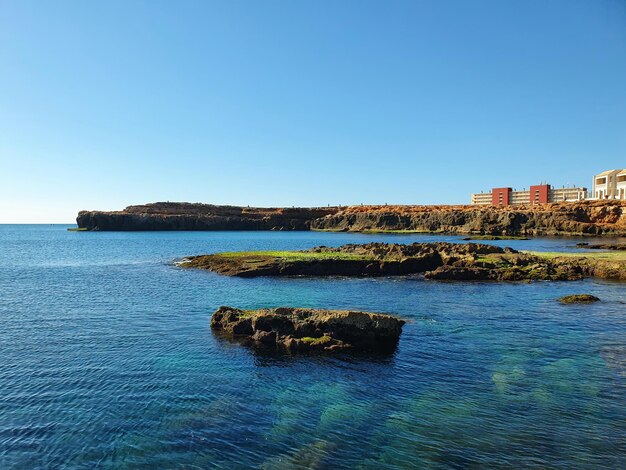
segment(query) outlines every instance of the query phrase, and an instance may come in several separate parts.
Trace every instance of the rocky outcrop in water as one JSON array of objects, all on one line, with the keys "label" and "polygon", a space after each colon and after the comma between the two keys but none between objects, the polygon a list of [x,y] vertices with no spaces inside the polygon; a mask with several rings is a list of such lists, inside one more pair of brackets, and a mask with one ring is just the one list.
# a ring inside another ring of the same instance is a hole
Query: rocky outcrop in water
[{"label": "rocky outcrop in water", "polygon": [[183,267],[205,269],[225,275],[244,277],[305,275],[310,276],[374,276],[407,275],[422,273],[434,270],[443,265],[451,265],[464,259],[481,255],[513,253],[514,250],[483,244],[456,244],[440,242],[436,243],[394,244],[377,243],[345,245],[339,248],[317,247],[310,250],[291,252],[241,252],[194,256],[185,259],[179,265]]},{"label": "rocky outcrop in water", "polygon": [[223,306],[212,314],[211,327],[214,331],[256,346],[302,352],[319,351],[330,351],[350,349],[361,350],[389,350],[394,348],[399,338],[404,321],[389,315],[356,311],[309,309],[284,307],[255,310],[243,310],[231,307]]},{"label": "rocky outcrop in water", "polygon": [[320,247],[302,251],[221,253],[189,257],[179,263],[180,267],[204,269],[225,275],[244,277],[273,276],[387,276],[423,274],[426,279],[445,281],[499,281],[578,280],[587,277],[596,277],[626,281],[626,257],[619,253],[590,253],[578,255],[570,253],[522,253],[512,249],[483,244],[459,244],[439,242],[435,243],[394,244],[374,243],[360,245],[350,244],[338,248]]},{"label": "rocky outcrop in water", "polygon": [[343,231],[405,231],[503,236],[578,235],[626,235],[626,201],[584,201],[575,203],[560,203],[530,206],[510,206],[501,208],[490,206],[359,206],[316,208],[258,208],[182,203],[159,203],[131,206],[121,211],[104,212],[100,211],[81,211],[76,219],[79,228],[89,230],[316,230]]},{"label": "rocky outcrop in water", "polygon": [[531,255],[520,253],[503,256],[495,256],[473,259],[464,259],[451,264],[445,264],[432,271],[424,273],[425,279],[445,281],[559,281],[578,280],[586,277],[585,271],[579,266],[574,263],[566,262],[556,262]]},{"label": "rocky outcrop in water", "polygon": [[596,302],[600,300],[599,298],[590,294],[572,294],[574,295],[569,295],[559,298],[559,302],[566,304],[587,304]]}]

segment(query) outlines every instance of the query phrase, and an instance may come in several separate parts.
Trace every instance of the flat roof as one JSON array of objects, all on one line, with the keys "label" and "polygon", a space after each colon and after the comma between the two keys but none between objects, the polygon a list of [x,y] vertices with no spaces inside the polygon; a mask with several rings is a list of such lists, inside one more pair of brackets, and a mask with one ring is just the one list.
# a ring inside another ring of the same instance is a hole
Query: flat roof
[{"label": "flat roof", "polygon": [[622,169],[623,170],[614,169],[612,170],[608,170],[594,176],[598,177],[601,176],[605,176],[611,174],[615,172],[621,172],[626,171],[626,170]]}]

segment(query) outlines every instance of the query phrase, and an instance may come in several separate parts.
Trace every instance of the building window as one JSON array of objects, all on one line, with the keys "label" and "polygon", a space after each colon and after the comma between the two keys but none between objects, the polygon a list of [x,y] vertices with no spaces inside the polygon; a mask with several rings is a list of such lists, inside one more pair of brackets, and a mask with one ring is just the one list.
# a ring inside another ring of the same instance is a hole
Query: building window
[{"label": "building window", "polygon": [[603,178],[597,178],[596,180],[596,184],[598,185],[602,185],[606,184],[606,177],[601,177]]}]

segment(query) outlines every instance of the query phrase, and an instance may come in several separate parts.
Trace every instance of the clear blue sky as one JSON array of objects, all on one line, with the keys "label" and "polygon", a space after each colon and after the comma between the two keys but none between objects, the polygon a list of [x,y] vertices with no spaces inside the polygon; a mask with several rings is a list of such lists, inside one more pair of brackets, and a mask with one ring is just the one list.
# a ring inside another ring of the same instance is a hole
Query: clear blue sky
[{"label": "clear blue sky", "polygon": [[569,183],[590,186],[593,173],[626,165],[626,0],[444,1],[184,1],[0,1],[0,222],[73,222],[78,209],[120,209],[130,204],[167,200],[269,206],[377,203],[468,203],[470,193],[498,186],[526,187],[543,179],[557,186]]}]

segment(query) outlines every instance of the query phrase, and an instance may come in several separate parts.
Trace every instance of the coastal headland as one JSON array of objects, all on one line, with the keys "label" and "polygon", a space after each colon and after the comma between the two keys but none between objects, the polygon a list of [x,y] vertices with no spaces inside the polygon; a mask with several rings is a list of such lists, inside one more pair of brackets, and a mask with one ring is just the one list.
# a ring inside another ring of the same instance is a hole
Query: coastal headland
[{"label": "coastal headland", "polygon": [[208,204],[166,202],[129,206],[120,211],[80,211],[77,218],[78,229],[94,231],[209,230],[300,230],[402,233],[438,233],[505,236],[528,236],[591,235],[626,236],[626,201],[608,200],[604,201],[588,201],[534,205],[518,205],[505,207],[468,205],[344,206],[305,208],[262,208],[212,205]]},{"label": "coastal headland", "polygon": [[178,263],[180,267],[203,269],[225,275],[243,277],[274,276],[391,276],[423,274],[426,279],[446,281],[546,281],[578,280],[589,277],[619,280],[626,280],[626,253],[618,251],[614,252],[572,253],[526,252],[484,244],[460,244],[440,242],[436,243],[392,244],[381,243],[351,244],[333,248],[323,246],[301,251],[273,251],[229,252],[189,257]]}]

